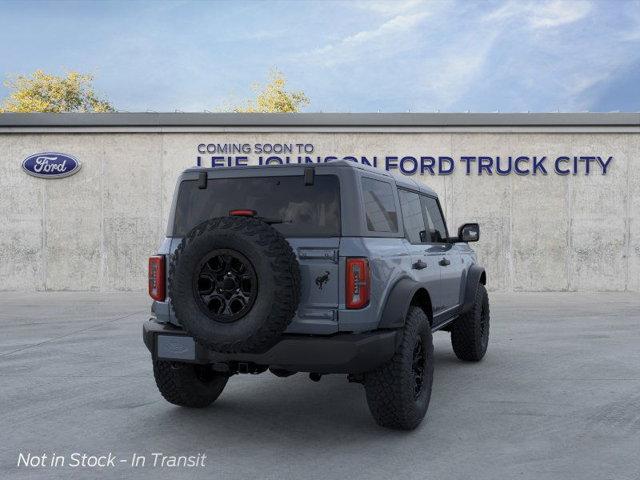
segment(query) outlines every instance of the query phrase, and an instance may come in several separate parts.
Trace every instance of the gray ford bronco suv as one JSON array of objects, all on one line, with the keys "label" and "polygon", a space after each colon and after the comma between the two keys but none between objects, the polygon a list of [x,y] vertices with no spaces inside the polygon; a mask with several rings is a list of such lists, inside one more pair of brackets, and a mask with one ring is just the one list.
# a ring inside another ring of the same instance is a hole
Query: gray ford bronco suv
[{"label": "gray ford bronco suv", "polygon": [[479,240],[479,225],[463,224],[455,237],[449,235],[436,193],[418,182],[353,162],[337,161],[318,165],[255,166],[218,169],[187,169],[179,178],[165,238],[157,254],[149,259],[149,284],[153,317],[143,324],[143,339],[152,356],[155,379],[161,394],[172,404],[188,407],[206,407],[216,400],[233,374],[270,372],[282,378],[303,371],[317,382],[324,374],[346,373],[350,382],[363,383],[369,408],[378,425],[399,429],[414,429],[424,417],[430,400],[434,364],[432,331],[450,331],[454,353],[464,361],[480,361],[486,352],[489,334],[489,303],[485,288],[486,275],[467,243]]}]

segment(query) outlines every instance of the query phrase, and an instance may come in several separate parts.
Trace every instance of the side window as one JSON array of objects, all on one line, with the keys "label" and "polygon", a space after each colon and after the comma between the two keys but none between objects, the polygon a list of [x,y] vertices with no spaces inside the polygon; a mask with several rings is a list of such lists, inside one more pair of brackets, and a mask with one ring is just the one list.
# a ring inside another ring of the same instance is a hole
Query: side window
[{"label": "side window", "polygon": [[367,226],[370,231],[375,232],[386,232],[393,233],[398,231],[398,226],[397,215],[392,187],[389,183],[368,178],[362,178],[362,183],[365,211]]},{"label": "side window", "polygon": [[413,244],[424,243],[426,240],[426,231],[420,198],[418,194],[403,190],[399,190],[399,194],[402,214],[405,232],[409,241]]},{"label": "side window", "polygon": [[444,220],[441,213],[437,200],[431,197],[421,196],[424,210],[429,225],[428,226],[430,233],[431,241],[435,243],[441,243],[447,240],[447,232]]}]

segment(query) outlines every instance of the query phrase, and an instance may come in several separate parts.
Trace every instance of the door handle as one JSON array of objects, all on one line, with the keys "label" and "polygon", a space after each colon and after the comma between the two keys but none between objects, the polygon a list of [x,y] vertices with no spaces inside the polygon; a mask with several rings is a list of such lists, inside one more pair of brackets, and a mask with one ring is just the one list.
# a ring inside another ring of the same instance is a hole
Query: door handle
[{"label": "door handle", "polygon": [[417,270],[421,270],[427,267],[428,266],[425,262],[421,260],[417,260],[416,262],[412,264],[412,268]]},{"label": "door handle", "polygon": [[443,266],[447,266],[450,265],[451,262],[446,258],[443,258],[439,261],[439,265]]}]

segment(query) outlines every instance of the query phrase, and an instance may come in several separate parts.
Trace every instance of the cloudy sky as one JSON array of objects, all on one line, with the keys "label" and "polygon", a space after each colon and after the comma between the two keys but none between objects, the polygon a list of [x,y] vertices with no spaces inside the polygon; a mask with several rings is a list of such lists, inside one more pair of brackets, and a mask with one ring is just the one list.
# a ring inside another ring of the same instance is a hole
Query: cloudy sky
[{"label": "cloudy sky", "polygon": [[[0,4],[0,76],[25,74],[39,68],[56,74],[72,69],[95,74],[97,90],[123,111],[197,111],[221,109],[251,96],[251,85],[265,80],[270,69],[276,67],[286,74],[291,88],[304,90],[312,101],[307,111],[428,111],[640,111],[640,1],[559,1],[553,0],[441,1],[402,0],[392,1],[155,1],[33,2],[2,0]],[[7,95],[7,88],[0,88],[0,97]]]}]

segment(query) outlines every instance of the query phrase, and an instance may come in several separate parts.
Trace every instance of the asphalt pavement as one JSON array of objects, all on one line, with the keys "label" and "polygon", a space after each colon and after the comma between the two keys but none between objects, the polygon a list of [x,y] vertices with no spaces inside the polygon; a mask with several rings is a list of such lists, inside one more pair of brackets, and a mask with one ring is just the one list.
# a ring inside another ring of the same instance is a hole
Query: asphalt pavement
[{"label": "asphalt pavement", "polygon": [[[390,431],[378,427],[369,415],[362,386],[347,383],[345,376],[328,376],[314,384],[304,373],[281,379],[270,374],[234,376],[217,402],[206,410],[181,409],[165,402],[154,385],[150,357],[141,340],[141,323],[148,317],[149,300],[140,293],[1,293],[0,301],[0,479],[67,478],[351,479],[605,479],[640,479],[640,293],[491,293],[491,340],[486,358],[478,364],[460,363],[453,354],[447,332],[435,334],[435,377],[430,408],[423,425],[411,433]],[[195,466],[170,466],[172,456],[191,456]],[[103,467],[80,466],[92,462],[110,462]]]}]

